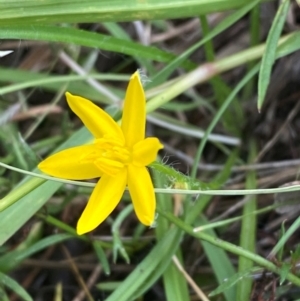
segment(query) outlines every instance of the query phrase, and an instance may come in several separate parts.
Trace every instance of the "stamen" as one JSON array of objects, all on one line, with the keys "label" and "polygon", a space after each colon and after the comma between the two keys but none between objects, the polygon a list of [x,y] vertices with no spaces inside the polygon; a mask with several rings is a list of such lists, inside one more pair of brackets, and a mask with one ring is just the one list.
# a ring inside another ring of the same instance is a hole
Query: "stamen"
[{"label": "stamen", "polygon": [[124,169],[124,164],[121,164],[123,163],[117,161],[104,158],[98,158],[94,163],[100,171],[106,174],[111,176],[115,176],[123,167]]},{"label": "stamen", "polygon": [[94,151],[85,156],[84,156],[83,160],[87,160],[93,162],[101,172],[113,176],[117,174],[124,167],[131,162],[131,154],[129,150],[124,146],[124,144],[114,140],[106,138],[102,138],[100,139],[96,139],[94,145],[95,146]]}]

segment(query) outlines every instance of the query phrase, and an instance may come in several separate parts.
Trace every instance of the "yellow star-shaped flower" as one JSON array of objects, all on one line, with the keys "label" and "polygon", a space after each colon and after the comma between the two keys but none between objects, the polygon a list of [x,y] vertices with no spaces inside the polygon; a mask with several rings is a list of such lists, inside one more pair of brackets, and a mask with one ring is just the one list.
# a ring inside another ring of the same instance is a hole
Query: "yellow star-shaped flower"
[{"label": "yellow star-shaped flower", "polygon": [[94,229],[105,220],[117,205],[123,195],[124,189],[128,186],[137,217],[144,225],[151,225],[154,220],[156,204],[154,189],[149,173],[146,166],[155,160],[158,152],[163,146],[155,137],[145,138],[146,110],[145,96],[138,71],[131,78],[126,92],[121,127],[104,111],[85,98],[66,93],[67,102],[72,110],[82,121],[94,137],[94,141],[90,144],[75,147],[61,151],[47,158],[38,165],[39,169],[52,176],[66,179],[79,180],[101,177],[92,193],[87,205],[77,224],[77,233],[81,235]]}]

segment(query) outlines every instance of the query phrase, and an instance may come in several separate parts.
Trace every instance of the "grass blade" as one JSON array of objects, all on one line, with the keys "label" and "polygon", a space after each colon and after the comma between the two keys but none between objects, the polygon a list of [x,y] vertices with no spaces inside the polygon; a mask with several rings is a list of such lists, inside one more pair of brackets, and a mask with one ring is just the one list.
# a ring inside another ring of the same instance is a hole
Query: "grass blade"
[{"label": "grass blade", "polygon": [[[203,248],[212,268],[217,279],[219,283],[223,283],[224,279],[232,277],[235,273],[235,270],[228,256],[225,251],[221,248],[216,247],[205,241],[201,241]],[[236,296],[236,287],[231,287],[224,291],[224,295],[227,301],[239,300],[235,298]],[[204,232],[213,237],[217,240],[218,238],[214,231],[210,229]],[[195,224],[198,226],[207,224],[207,222],[204,218],[200,218],[200,223]]]},{"label": "grass blade", "polygon": [[192,46],[169,63],[166,67],[161,70],[153,77],[151,83],[147,84],[147,88],[153,87],[166,80],[174,70],[178,67],[195,51],[207,42],[228,28],[240,19],[254,7],[260,0],[256,0],[246,5],[230,15],[223,20],[217,25],[204,37],[197,43]]},{"label": "grass blade", "polygon": [[238,8],[249,1],[243,0],[185,0],[187,1],[177,0],[168,1],[162,0],[147,0],[147,2],[132,0],[123,1],[121,0],[100,1],[96,0],[89,0],[88,5],[86,1],[76,0],[71,1],[67,0],[47,0],[41,1],[27,0],[10,1],[0,0],[0,25],[29,24],[36,25],[40,24],[61,23],[81,23],[125,21],[158,19],[179,18]]},{"label": "grass blade", "polygon": [[270,79],[272,67],[276,58],[276,51],[278,43],[282,30],[288,12],[290,1],[288,0],[284,0],[281,4],[276,14],[275,18],[273,22],[266,42],[266,46],[265,51],[263,55],[259,74],[258,87],[258,110],[260,111],[264,101]]},{"label": "grass blade", "polygon": [[[182,301],[189,300],[188,287],[185,279],[182,274],[172,262],[168,267],[163,274],[163,280],[166,297],[167,301]],[[171,212],[173,211],[173,203],[170,195],[157,194],[157,206],[163,210]],[[158,241],[164,238],[165,233],[169,230],[171,226],[168,220],[160,217],[157,222],[157,225],[155,230]],[[154,171],[155,186],[160,187],[164,187],[164,180],[162,175],[159,171]],[[177,257],[182,258],[180,247],[177,252]]]},{"label": "grass blade", "polygon": [[[53,194],[62,184],[61,182],[47,181],[48,182],[41,181],[33,191],[23,195],[18,194],[18,188],[14,188],[13,195],[18,195],[18,201],[0,213],[0,246],[11,237],[22,225],[46,203]],[[86,128],[82,128],[72,136],[55,151],[88,142],[91,136]],[[24,190],[33,183],[40,179],[32,178],[34,179],[26,178],[20,185]],[[10,198],[12,194],[10,194],[5,198]],[[0,200],[0,203],[4,200]]]},{"label": "grass blade", "polygon": [[[245,249],[255,253],[256,245],[256,227],[257,229],[256,220],[256,216],[250,214],[256,210],[256,198],[253,196],[244,206],[243,212],[243,216],[240,235],[240,246]],[[252,286],[252,278],[245,278],[240,281],[237,286],[237,300],[246,300],[250,299],[251,292]],[[239,257],[239,262],[238,271],[241,272],[247,271],[253,267],[253,262],[243,256]],[[251,189],[256,187],[256,176],[254,171],[250,171],[247,175],[246,182],[246,187]],[[250,154],[249,160],[251,164],[257,155],[254,142],[252,141],[249,146]]]},{"label": "grass blade", "polygon": [[3,272],[9,271],[19,264],[21,261],[30,256],[50,246],[74,237],[73,235],[65,234],[54,234],[56,235],[49,236],[40,240],[26,249],[22,250],[17,250],[7,253],[3,256],[0,259],[0,270]]},{"label": "grass blade", "polygon": [[[141,58],[146,58],[163,62],[168,62],[176,57],[175,55],[163,51],[154,47],[144,46],[138,43],[109,36],[68,27],[50,26],[41,26],[38,25],[34,26],[18,26],[4,27],[0,28],[0,39],[25,39],[43,41],[67,43],[89,47],[116,52],[133,56],[137,56]],[[190,67],[195,66],[192,64],[186,64],[185,66]]]},{"label": "grass blade", "polygon": [[23,299],[23,300],[28,301],[33,301],[33,300],[29,294],[14,280],[8,276],[0,272],[0,282],[9,288]]}]

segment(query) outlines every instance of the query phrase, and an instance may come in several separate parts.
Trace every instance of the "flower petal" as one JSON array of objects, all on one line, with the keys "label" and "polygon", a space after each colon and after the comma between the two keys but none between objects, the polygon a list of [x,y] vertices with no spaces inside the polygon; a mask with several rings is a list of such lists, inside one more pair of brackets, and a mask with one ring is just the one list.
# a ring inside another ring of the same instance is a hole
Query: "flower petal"
[{"label": "flower petal", "polygon": [[144,91],[140,79],[139,73],[137,70],[132,76],[129,83],[126,93],[124,104],[122,119],[122,125],[121,125],[127,146],[131,147],[138,142],[144,139],[145,135],[146,115],[146,101]]},{"label": "flower petal", "polygon": [[82,121],[95,138],[100,138],[104,136],[113,138],[124,143],[124,137],[122,131],[120,127],[113,119],[110,115],[87,99],[79,96],[73,95],[67,91],[66,96],[68,104],[72,110]]},{"label": "flower petal", "polygon": [[163,146],[159,141],[157,138],[151,137],[143,140],[134,145],[133,150],[133,164],[136,166],[146,166],[156,160],[157,154],[159,150],[163,148]]},{"label": "flower petal", "polygon": [[119,174],[113,177],[107,175],[103,175],[97,184],[89,200],[87,205],[80,218],[77,225],[77,233],[80,235],[88,232],[94,229],[106,219],[117,205],[121,198],[123,193],[126,186],[127,178],[127,169],[124,168]]},{"label": "flower petal", "polygon": [[66,179],[77,180],[90,179],[99,177],[103,174],[101,172],[93,163],[86,160],[81,160],[86,153],[92,152],[94,148],[94,144],[90,144],[71,148],[61,151],[49,157],[41,162],[37,167],[43,172],[52,176]]},{"label": "flower petal", "polygon": [[153,186],[148,170],[144,167],[137,167],[129,164],[128,169],[128,186],[136,214],[141,223],[145,225],[149,225],[153,224],[155,215],[156,203],[155,195]]}]

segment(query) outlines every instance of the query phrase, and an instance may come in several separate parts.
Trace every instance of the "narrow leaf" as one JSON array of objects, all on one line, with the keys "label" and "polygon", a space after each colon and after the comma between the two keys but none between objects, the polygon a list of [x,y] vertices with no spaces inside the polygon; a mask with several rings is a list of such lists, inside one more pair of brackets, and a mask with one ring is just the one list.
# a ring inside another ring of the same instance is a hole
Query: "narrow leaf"
[{"label": "narrow leaf", "polygon": [[6,275],[0,272],[0,283],[8,287],[9,288],[23,299],[23,300],[28,301],[33,301],[33,300],[29,294],[13,279]]},{"label": "narrow leaf", "polygon": [[[48,181],[46,182],[38,178],[26,178],[9,194],[0,201],[0,205],[3,206],[8,203],[12,204],[12,205],[0,213],[0,246],[15,233],[26,221],[42,207],[62,184],[61,182]],[[61,145],[56,151],[81,144],[86,143],[91,139],[91,135],[86,128],[82,128]]]},{"label": "narrow leaf", "polygon": [[232,277],[224,279],[222,284],[216,289],[212,291],[209,295],[210,296],[214,296],[223,292],[228,289],[234,285],[239,281],[250,275],[254,272],[261,270],[261,268],[257,267],[251,267],[250,269],[244,270],[240,272],[233,275]]},{"label": "narrow leaf", "polygon": [[[256,199],[254,195],[245,204],[243,210],[243,215],[241,227],[240,238],[240,247],[252,252],[255,253],[256,243],[256,234],[257,228],[256,221],[256,217],[257,216],[250,214],[256,210]],[[248,278],[249,279],[243,279],[237,286],[237,299],[242,300],[246,300],[250,299],[251,292],[252,286],[252,279]],[[238,271],[241,272],[247,270],[253,266],[253,262],[250,260],[242,256],[239,257]],[[256,176],[255,171],[249,171],[246,178],[246,188],[251,189],[256,188]],[[251,140],[248,147],[250,152],[248,161],[250,165],[254,160],[257,154],[255,142]]]},{"label": "narrow leaf", "polygon": [[42,250],[50,246],[63,241],[74,237],[74,236],[67,234],[56,234],[51,236],[44,238],[40,240],[36,243],[24,250],[17,250],[7,253],[0,258],[0,270],[3,272],[9,271],[19,264],[21,261]]},{"label": "narrow leaf", "polygon": [[258,87],[258,110],[260,111],[264,101],[270,79],[272,67],[276,58],[276,54],[277,46],[282,30],[288,12],[290,1],[288,0],[284,0],[281,4],[278,10],[274,20],[271,27],[266,43],[266,47],[263,56],[259,74]]},{"label": "narrow leaf", "polygon": [[248,2],[247,0],[184,0],[171,0],[173,1],[157,0],[138,1],[134,0],[112,0],[108,1],[90,0],[88,2],[80,0],[45,0],[41,1],[31,0],[13,0],[15,1],[0,0],[0,25],[13,24],[32,24],[32,26],[41,24],[60,23],[89,23],[111,21],[109,22],[119,21],[128,21],[158,19],[179,18],[217,12],[224,10],[237,8]]},{"label": "narrow leaf", "polygon": [[256,0],[252,2],[247,4],[246,5],[230,15],[223,20],[217,25],[204,37],[198,42],[192,46],[184,52],[178,56],[164,68],[160,71],[151,79],[151,83],[147,84],[147,89],[155,86],[160,83],[165,81],[175,69],[181,65],[190,55],[208,41],[212,39],[216,36],[221,33],[232,25],[240,19],[254,7],[260,0]]},{"label": "narrow leaf", "polygon": [[[110,36],[69,27],[36,25],[34,26],[20,26],[0,27],[0,39],[24,39],[42,41],[67,43],[106,50],[143,58],[146,58],[163,62],[168,62],[176,57],[175,55],[166,52],[154,47],[142,45],[138,43],[122,39],[116,38]],[[193,67],[195,64],[184,64],[188,67]]]}]

